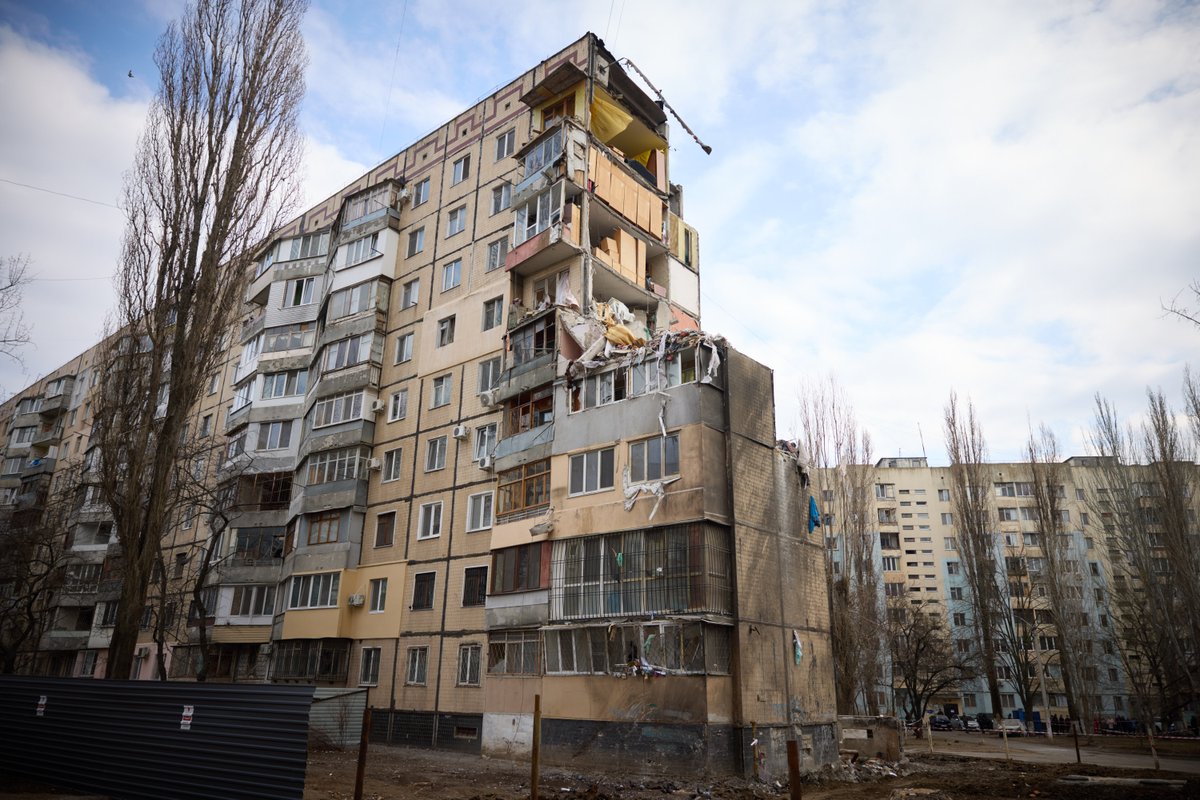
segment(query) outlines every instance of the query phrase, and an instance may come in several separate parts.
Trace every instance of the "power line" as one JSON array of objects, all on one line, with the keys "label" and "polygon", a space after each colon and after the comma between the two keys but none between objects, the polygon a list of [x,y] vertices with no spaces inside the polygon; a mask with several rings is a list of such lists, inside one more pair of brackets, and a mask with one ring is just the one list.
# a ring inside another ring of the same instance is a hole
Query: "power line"
[{"label": "power line", "polygon": [[387,96],[381,124],[381,128],[377,150],[380,154],[380,158],[383,158],[383,141],[386,129],[387,121],[400,53],[403,33],[407,12],[408,0],[405,0],[402,10],[402,15],[399,28]]},{"label": "power line", "polygon": [[83,281],[106,280],[113,279],[113,274],[108,275],[89,277],[44,278],[30,278],[29,282],[60,282]]},{"label": "power line", "polygon": [[122,207],[109,203],[58,191],[34,185],[19,182],[4,178],[0,178],[0,182],[59,196],[112,208],[124,211]]}]

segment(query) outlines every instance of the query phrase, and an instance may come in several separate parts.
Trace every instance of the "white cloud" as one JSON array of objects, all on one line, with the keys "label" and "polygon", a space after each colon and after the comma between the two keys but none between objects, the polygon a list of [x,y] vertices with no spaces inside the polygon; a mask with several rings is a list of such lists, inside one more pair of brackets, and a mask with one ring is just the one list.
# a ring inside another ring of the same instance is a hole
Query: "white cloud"
[{"label": "white cloud", "polygon": [[[129,166],[146,107],[138,102],[114,99],[87,75],[86,66],[77,53],[52,49],[23,38],[8,27],[0,29],[0,178],[116,205],[119,201],[122,172]],[[0,386],[9,393],[70,359],[97,338],[113,298],[110,280],[119,250],[124,217],[118,209],[0,182],[0,241],[4,241],[4,255],[27,253],[39,279],[25,293],[25,313],[33,328],[34,347],[25,353],[28,373],[10,363],[0,364]]]}]

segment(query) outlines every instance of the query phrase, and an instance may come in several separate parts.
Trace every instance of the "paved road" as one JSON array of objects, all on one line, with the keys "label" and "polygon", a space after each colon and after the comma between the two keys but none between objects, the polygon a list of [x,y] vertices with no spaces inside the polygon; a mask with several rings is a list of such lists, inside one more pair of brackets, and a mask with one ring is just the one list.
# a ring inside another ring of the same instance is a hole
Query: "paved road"
[{"label": "paved road", "polygon": [[[985,758],[1005,758],[1004,745],[1000,738],[990,735],[935,732],[934,751],[957,755]],[[1014,760],[1036,763],[1075,763],[1075,748],[1049,744],[1038,738],[1028,737],[1009,738],[1009,748]],[[1134,753],[1087,747],[1080,745],[1080,753],[1083,763],[1132,769],[1154,769],[1153,759],[1149,753]],[[1174,756],[1160,756],[1161,770],[1200,774],[1200,759]],[[905,748],[915,752],[928,752],[928,741],[908,739]]]}]

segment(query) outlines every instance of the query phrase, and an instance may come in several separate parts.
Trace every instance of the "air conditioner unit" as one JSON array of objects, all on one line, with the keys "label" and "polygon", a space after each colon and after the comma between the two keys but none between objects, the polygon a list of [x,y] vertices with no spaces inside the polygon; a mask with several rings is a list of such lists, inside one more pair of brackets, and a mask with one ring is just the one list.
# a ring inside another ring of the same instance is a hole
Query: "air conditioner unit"
[{"label": "air conditioner unit", "polygon": [[469,426],[461,424],[454,426],[452,433],[453,438],[459,440],[463,440],[467,438],[471,430]]},{"label": "air conditioner unit", "polygon": [[369,458],[367,461],[367,465],[369,469],[374,470],[381,470],[382,466],[382,460],[378,458]]},{"label": "air conditioner unit", "polygon": [[485,407],[491,407],[497,404],[497,393],[493,390],[485,390],[479,394],[480,403]]},{"label": "air conditioner unit", "polygon": [[478,465],[481,470],[490,471],[493,469],[493,457],[489,455],[486,455],[479,458]]},{"label": "air conditioner unit", "polygon": [[386,401],[382,399],[374,399],[371,404],[371,411],[374,413],[378,413],[384,410],[386,406]]},{"label": "air conditioner unit", "polygon": [[348,596],[348,605],[352,607],[360,607],[364,605],[365,601],[365,596],[362,594],[356,594]]}]

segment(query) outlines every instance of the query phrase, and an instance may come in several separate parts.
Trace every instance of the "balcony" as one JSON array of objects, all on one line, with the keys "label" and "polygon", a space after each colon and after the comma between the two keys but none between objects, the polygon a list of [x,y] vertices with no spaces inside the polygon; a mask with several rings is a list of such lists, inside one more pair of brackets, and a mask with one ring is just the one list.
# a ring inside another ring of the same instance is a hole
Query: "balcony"
[{"label": "balcony", "polygon": [[22,478],[26,478],[44,474],[50,474],[54,471],[57,459],[41,457],[43,458],[32,458],[27,462],[25,467],[21,473]]},{"label": "balcony", "polygon": [[56,444],[61,439],[64,429],[62,425],[43,425],[35,432],[30,444],[33,446],[48,445]]},{"label": "balcony", "polygon": [[258,265],[258,270],[247,287],[245,297],[246,302],[264,307],[268,300],[270,287],[274,273],[271,264],[264,265]]},{"label": "balcony", "polygon": [[61,414],[67,409],[74,385],[74,379],[69,379],[63,386],[59,394],[45,398],[38,412],[42,417],[52,418]]}]

